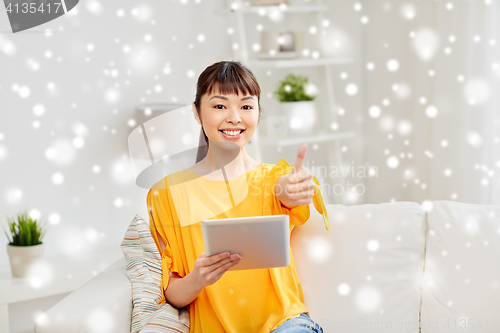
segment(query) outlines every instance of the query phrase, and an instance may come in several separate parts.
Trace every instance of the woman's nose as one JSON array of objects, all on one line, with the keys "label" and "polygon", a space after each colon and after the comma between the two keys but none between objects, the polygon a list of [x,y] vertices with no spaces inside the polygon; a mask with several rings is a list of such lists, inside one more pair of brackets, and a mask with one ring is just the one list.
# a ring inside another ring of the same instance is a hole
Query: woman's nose
[{"label": "woman's nose", "polygon": [[237,110],[233,109],[229,109],[228,115],[227,117],[227,121],[230,122],[234,123],[237,122],[241,122],[241,118],[239,113]]}]

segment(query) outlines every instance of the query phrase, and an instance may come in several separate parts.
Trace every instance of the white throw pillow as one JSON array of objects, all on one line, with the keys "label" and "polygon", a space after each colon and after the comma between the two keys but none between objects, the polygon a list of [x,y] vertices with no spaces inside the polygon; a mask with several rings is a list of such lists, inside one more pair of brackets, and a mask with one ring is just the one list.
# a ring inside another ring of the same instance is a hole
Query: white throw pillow
[{"label": "white throw pillow", "polygon": [[500,206],[481,204],[469,204],[450,201],[434,201],[432,209],[428,213],[429,232],[427,236],[426,255],[426,264],[423,284],[422,315],[422,333],[439,332],[468,332],[496,333],[500,332]]},{"label": "white throw pillow", "polygon": [[190,322],[190,314],[187,308],[178,309],[167,303],[157,304],[162,297],[162,292],[160,288],[162,274],[161,263],[161,256],[151,235],[148,223],[143,220],[139,215],[136,215],[130,224],[121,245],[121,249],[125,256],[127,261],[126,273],[132,284],[132,310],[131,333],[140,332],[189,332]]},{"label": "white throw pillow", "polygon": [[425,236],[425,212],[422,206],[413,202],[395,202],[389,203],[354,205],[349,206],[328,204],[327,208],[331,223],[331,230],[326,232],[321,215],[312,206],[309,220],[302,226],[294,227],[291,238],[291,245],[298,274],[303,288],[305,304],[310,312],[310,317],[322,327],[325,333],[334,332],[399,332],[418,333],[419,312],[424,264]]}]

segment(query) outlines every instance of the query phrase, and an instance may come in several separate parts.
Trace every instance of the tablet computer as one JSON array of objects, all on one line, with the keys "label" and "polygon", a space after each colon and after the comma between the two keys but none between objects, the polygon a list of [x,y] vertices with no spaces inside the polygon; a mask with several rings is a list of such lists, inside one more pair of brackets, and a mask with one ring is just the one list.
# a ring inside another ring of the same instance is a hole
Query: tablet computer
[{"label": "tablet computer", "polygon": [[290,240],[289,215],[269,215],[267,216],[259,216],[205,220],[201,221],[201,225],[206,257],[210,256],[217,253],[228,251],[231,253],[238,253],[242,258],[239,263],[229,268],[228,271],[264,268],[283,267],[290,265]]}]

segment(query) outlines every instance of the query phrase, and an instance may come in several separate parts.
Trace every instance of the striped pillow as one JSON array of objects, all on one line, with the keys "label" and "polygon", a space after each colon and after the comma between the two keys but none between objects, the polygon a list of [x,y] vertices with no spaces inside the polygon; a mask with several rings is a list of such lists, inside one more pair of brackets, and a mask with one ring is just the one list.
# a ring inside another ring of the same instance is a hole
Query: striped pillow
[{"label": "striped pillow", "polygon": [[127,261],[126,273],[132,284],[132,310],[131,333],[140,332],[189,332],[190,324],[190,314],[187,308],[178,309],[167,303],[158,304],[162,297],[162,292],[160,286],[162,276],[161,263],[161,256],[151,235],[149,225],[137,214],[130,224],[121,245],[121,249],[125,256]]}]

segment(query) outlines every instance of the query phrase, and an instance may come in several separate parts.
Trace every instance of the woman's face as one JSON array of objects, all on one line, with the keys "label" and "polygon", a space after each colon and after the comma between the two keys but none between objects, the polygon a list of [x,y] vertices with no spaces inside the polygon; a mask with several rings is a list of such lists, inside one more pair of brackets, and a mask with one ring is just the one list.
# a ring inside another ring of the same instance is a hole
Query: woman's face
[{"label": "woman's face", "polygon": [[245,95],[225,95],[221,94],[215,89],[210,95],[204,94],[201,99],[200,110],[201,123],[193,102],[193,111],[198,124],[202,124],[206,134],[210,141],[217,142],[231,142],[237,144],[241,149],[249,142],[256,130],[259,118],[259,113],[258,100],[257,96]]}]

